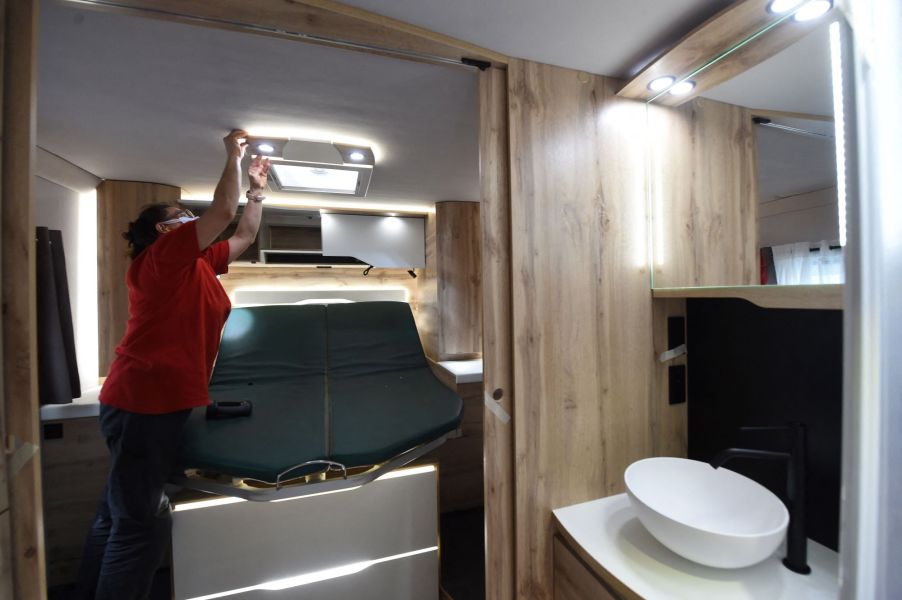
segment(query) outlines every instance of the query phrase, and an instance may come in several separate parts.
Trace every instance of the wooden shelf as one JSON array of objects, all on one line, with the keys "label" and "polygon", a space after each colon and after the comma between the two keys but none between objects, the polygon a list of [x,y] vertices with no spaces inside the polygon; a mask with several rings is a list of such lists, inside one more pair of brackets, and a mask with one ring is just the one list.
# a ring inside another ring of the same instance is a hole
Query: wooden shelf
[{"label": "wooden shelf", "polygon": [[832,284],[830,285],[762,286],[696,287],[674,288],[660,288],[652,289],[653,298],[736,298],[746,300],[758,306],[766,308],[799,309],[843,310],[843,284]]}]

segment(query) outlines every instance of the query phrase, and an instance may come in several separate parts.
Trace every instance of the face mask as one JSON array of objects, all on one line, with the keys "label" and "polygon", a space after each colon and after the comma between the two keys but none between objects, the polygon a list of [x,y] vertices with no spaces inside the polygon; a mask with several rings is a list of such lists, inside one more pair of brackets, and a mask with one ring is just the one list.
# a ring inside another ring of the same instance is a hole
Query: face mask
[{"label": "face mask", "polygon": [[185,210],[181,211],[182,215],[176,218],[171,219],[163,221],[158,223],[160,225],[166,225],[178,223],[182,223],[182,224],[194,221],[200,218],[194,215],[190,210]]}]

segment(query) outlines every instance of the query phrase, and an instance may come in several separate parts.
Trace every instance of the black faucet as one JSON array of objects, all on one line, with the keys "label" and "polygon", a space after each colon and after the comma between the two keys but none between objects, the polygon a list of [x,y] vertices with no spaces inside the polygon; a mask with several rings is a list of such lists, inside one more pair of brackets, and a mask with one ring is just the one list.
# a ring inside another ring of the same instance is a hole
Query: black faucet
[{"label": "black faucet", "polygon": [[811,570],[807,563],[807,539],[805,523],[805,499],[807,452],[806,431],[804,424],[794,422],[786,426],[768,427],[742,427],[740,431],[761,431],[786,430],[792,435],[792,448],[790,452],[783,452],[735,448],[726,449],[718,453],[709,463],[716,469],[731,459],[739,457],[788,461],[787,506],[790,516],[787,537],[787,553],[782,562],[788,569],[801,574],[809,574]]}]

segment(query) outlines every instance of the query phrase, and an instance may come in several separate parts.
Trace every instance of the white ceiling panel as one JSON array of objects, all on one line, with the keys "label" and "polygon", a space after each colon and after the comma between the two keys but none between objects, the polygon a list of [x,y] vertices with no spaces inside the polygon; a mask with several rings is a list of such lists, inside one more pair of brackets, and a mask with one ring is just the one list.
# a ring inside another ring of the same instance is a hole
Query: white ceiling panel
[{"label": "white ceiling panel", "polygon": [[438,66],[254,35],[89,10],[54,1],[43,1],[41,8],[38,95],[38,145],[102,178],[151,181],[181,186],[189,196],[211,196],[225,159],[220,137],[236,126],[254,133],[366,143],[374,148],[377,160],[367,201],[421,204],[442,200],[478,200],[478,111],[475,70],[450,66]]}]

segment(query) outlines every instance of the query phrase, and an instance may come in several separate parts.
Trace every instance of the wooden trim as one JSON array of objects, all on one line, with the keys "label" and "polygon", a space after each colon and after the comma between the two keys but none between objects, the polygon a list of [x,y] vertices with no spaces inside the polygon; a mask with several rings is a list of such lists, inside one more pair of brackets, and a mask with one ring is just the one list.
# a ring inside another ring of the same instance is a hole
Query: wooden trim
[{"label": "wooden trim", "polygon": [[796,119],[829,122],[834,122],[834,117],[826,115],[818,115],[807,113],[803,113],[784,111],[765,109],[748,109],[752,117],[764,117],[774,119]]},{"label": "wooden trim", "polygon": [[650,408],[653,455],[660,456],[688,458],[688,385],[685,391],[687,399],[685,403],[673,405],[669,404],[669,366],[688,365],[688,355],[683,355],[665,363],[660,362],[659,355],[668,350],[668,317],[686,317],[686,300],[681,298],[654,299],[652,312],[653,328],[653,374],[651,404]]},{"label": "wooden trim", "polygon": [[92,0],[87,0],[81,5],[99,10],[122,12],[188,24],[240,31],[377,54],[428,62],[458,62],[464,57],[488,62],[497,67],[504,67],[509,60],[505,55],[447,36],[388,17],[328,0],[257,0],[250,2],[239,0],[107,0],[102,3],[91,4]]},{"label": "wooden trim", "polygon": [[652,290],[653,298],[732,298],[743,299],[763,308],[830,310],[842,310],[844,287],[841,283],[827,285],[786,285],[715,287],[681,288],[656,288]]},{"label": "wooden trim", "polygon": [[515,578],[514,435],[516,416],[514,412],[511,271],[511,211],[508,121],[507,72],[495,68],[479,73],[480,129],[479,133],[482,237],[483,361],[485,393],[498,396],[496,400],[513,419],[505,424],[489,409],[484,410],[484,477],[486,545],[485,552],[486,600],[513,600],[515,596]]},{"label": "wooden trim", "polygon": [[2,205],[0,209],[2,224],[2,350],[5,445],[7,453],[34,448],[35,453],[14,472],[5,472],[8,486],[11,548],[8,556],[12,566],[12,589],[15,598],[41,599],[46,597],[42,505],[39,420],[37,392],[35,248],[34,239],[33,184],[35,161],[36,117],[37,2],[33,0],[15,0],[5,4],[4,33],[2,175]]},{"label": "wooden trim", "polygon": [[644,600],[639,595],[613,575],[584,550],[580,544],[574,539],[552,512],[553,529],[556,534],[555,539],[559,540],[564,546],[583,562],[588,569],[614,592],[625,600]]},{"label": "wooden trim", "polygon": [[648,83],[659,77],[669,75],[679,80],[688,76],[722,53],[735,47],[768,27],[773,27],[691,78],[697,84],[692,92],[684,96],[661,95],[655,102],[663,105],[678,106],[723,82],[773,56],[793,44],[823,22],[823,18],[801,23],[780,15],[773,15],[766,9],[772,0],[742,0],[733,3],[692,31],[649,65],[619,91],[618,96],[649,101],[659,93],[648,90]]}]

